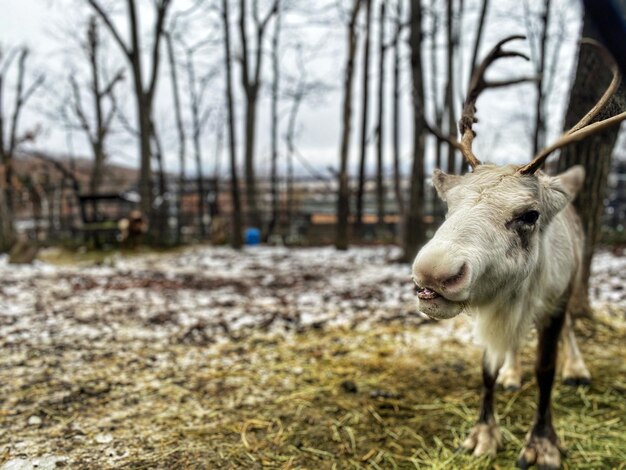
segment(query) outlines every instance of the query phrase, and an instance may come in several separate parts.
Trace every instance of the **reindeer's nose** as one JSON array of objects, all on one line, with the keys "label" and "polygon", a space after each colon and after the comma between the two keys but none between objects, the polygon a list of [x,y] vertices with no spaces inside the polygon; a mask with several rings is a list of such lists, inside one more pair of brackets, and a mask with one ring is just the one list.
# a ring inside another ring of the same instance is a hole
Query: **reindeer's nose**
[{"label": "reindeer's nose", "polygon": [[417,256],[412,268],[414,280],[418,286],[428,288],[437,292],[452,301],[462,301],[467,299],[467,290],[470,280],[469,266],[466,260],[462,257],[453,253],[453,251],[444,247],[435,247],[429,248],[427,245]]}]

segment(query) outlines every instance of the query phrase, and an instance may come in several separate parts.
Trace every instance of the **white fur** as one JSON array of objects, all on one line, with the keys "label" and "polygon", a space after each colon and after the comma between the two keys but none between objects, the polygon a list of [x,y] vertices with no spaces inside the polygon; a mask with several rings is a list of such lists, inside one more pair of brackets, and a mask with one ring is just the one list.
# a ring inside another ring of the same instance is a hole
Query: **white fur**
[{"label": "white fur", "polygon": [[[582,244],[581,231],[575,214],[568,203],[580,186],[584,173],[578,166],[555,179],[544,175],[520,176],[513,165],[502,167],[484,165],[477,168],[476,172],[460,177],[437,172],[433,180],[441,196],[448,204],[447,219],[432,239],[417,255],[413,269],[416,280],[430,269],[442,269],[446,262],[458,267],[460,258],[468,264],[470,273],[463,289],[455,291],[450,303],[461,302],[468,313],[476,318],[476,337],[486,350],[487,362],[493,372],[502,365],[508,351],[517,350],[533,324],[542,323],[554,310],[568,290],[576,288]],[[538,222],[528,232],[528,237],[517,237],[515,227],[526,230],[525,226],[513,226],[517,214],[536,209],[540,214]],[[450,314],[459,313],[452,306],[441,302],[441,309],[450,308]],[[526,249],[521,249],[521,239],[529,241]],[[446,312],[442,312],[439,318],[446,318]]]}]

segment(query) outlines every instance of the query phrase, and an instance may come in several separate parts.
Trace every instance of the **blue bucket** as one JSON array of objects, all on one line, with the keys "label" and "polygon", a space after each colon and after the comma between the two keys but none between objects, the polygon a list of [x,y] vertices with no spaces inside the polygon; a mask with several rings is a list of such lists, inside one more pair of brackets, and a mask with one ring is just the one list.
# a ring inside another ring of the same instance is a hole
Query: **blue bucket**
[{"label": "blue bucket", "polygon": [[245,229],[245,235],[244,240],[246,245],[253,246],[259,245],[261,242],[261,233],[260,229],[253,227]]}]

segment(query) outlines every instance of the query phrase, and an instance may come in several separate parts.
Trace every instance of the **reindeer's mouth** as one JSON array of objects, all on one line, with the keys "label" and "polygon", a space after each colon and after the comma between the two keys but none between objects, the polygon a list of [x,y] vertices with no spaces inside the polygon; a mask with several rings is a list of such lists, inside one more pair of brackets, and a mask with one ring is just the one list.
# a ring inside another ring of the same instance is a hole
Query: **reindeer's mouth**
[{"label": "reindeer's mouth", "polygon": [[416,290],[418,301],[418,308],[423,313],[434,319],[449,319],[459,314],[463,308],[463,303],[452,301],[432,289],[418,286],[416,286]]},{"label": "reindeer's mouth", "polygon": [[418,287],[417,288],[417,295],[420,300],[432,300],[443,296],[440,294],[435,291],[428,288]]}]

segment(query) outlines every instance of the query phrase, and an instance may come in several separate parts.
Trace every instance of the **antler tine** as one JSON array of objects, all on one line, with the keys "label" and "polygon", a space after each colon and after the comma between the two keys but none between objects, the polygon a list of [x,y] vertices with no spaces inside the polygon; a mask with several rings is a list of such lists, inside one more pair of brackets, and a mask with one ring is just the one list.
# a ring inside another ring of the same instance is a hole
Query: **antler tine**
[{"label": "antler tine", "polygon": [[597,41],[589,38],[583,38],[580,43],[583,45],[589,45],[595,48],[612,71],[612,80],[603,95],[587,114],[576,124],[570,129],[559,137],[556,142],[540,151],[531,162],[520,168],[518,172],[522,174],[534,174],[543,164],[549,155],[555,151],[571,143],[580,141],[592,135],[599,133],[612,126],[626,120],[626,111],[609,118],[590,124],[588,123],[596,117],[605,106],[618,89],[621,81],[621,76],[618,65],[613,57],[603,45]]},{"label": "antler tine", "polygon": [[473,124],[477,122],[475,115],[476,111],[476,102],[480,94],[486,89],[507,86],[529,81],[537,80],[537,77],[525,77],[514,79],[490,81],[486,79],[485,74],[489,66],[499,59],[504,58],[518,57],[529,60],[527,55],[517,51],[511,51],[503,50],[502,47],[507,43],[514,40],[525,39],[524,35],[513,35],[503,39],[497,43],[476,69],[471,78],[469,90],[463,108],[462,115],[459,121],[459,130],[461,134],[460,150],[472,168],[476,168],[481,163],[473,153],[472,148],[473,140],[476,134],[473,130]]}]

